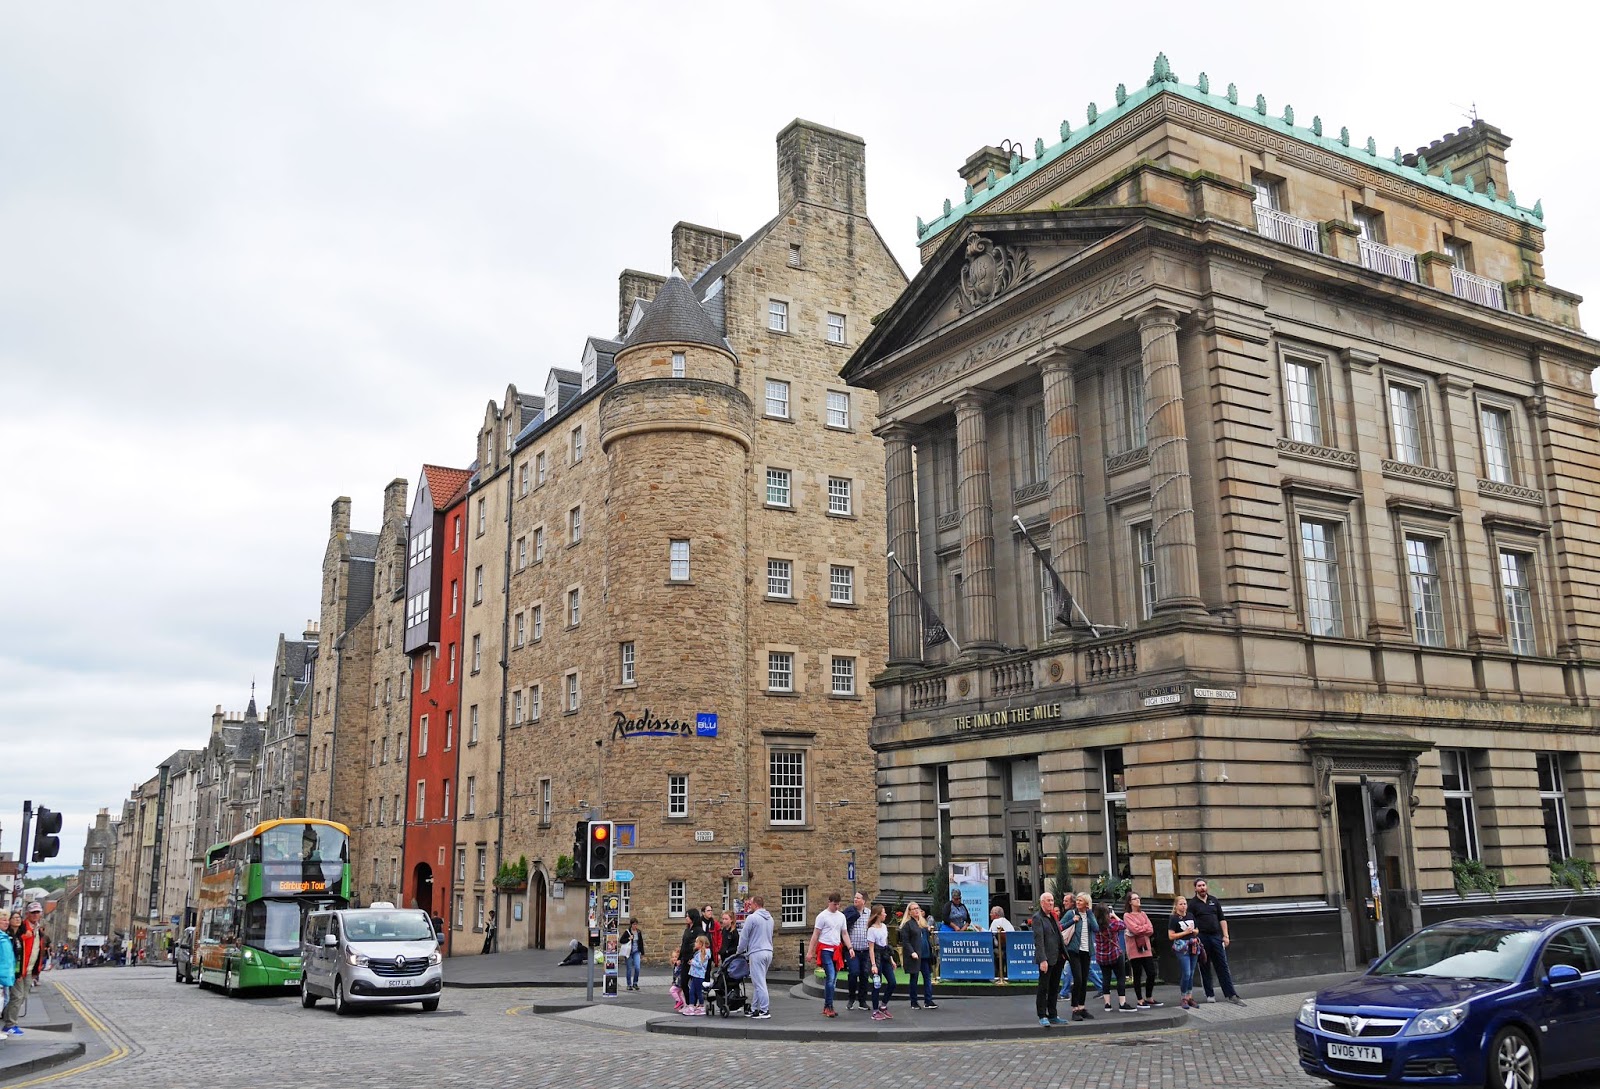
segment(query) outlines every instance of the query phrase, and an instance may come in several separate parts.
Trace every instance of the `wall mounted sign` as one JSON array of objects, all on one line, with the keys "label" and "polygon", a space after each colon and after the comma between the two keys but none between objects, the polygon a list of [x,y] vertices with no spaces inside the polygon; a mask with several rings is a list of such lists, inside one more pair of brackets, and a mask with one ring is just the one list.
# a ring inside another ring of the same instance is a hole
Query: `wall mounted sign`
[{"label": "wall mounted sign", "polygon": [[647,707],[642,710],[637,718],[631,718],[623,711],[613,712],[612,740],[638,737],[660,737],[693,736],[697,733],[696,723],[688,720],[668,719],[653,715]]},{"label": "wall mounted sign", "polygon": [[968,730],[1056,721],[1062,717],[1062,702],[1056,702],[952,717],[951,724],[957,730]]},{"label": "wall mounted sign", "polygon": [[1194,687],[1193,694],[1196,698],[1216,700],[1230,700],[1237,701],[1239,697],[1236,689]]},{"label": "wall mounted sign", "polygon": [[696,736],[714,738],[718,736],[718,717],[716,713],[698,713],[696,717]]}]

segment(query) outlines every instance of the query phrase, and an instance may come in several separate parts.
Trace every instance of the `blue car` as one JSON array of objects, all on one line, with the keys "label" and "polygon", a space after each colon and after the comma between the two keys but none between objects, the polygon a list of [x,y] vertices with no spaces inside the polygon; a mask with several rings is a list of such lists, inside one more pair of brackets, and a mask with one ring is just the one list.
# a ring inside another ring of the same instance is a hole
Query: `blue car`
[{"label": "blue car", "polygon": [[1363,974],[1321,991],[1302,1004],[1295,1028],[1300,1064],[1307,1073],[1344,1085],[1405,1086],[1486,1086],[1490,1089],[1537,1089],[1543,1077],[1600,1067],[1600,919],[1566,916],[1488,916],[1438,923],[1409,936]]}]

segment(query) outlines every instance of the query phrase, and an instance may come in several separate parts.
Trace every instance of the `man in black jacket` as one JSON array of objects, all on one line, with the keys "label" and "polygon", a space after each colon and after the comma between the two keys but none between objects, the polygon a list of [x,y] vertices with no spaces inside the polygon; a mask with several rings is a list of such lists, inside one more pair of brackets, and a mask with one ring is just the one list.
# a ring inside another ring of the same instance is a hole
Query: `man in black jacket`
[{"label": "man in black jacket", "polygon": [[1042,1026],[1065,1024],[1058,1016],[1057,1005],[1065,959],[1065,948],[1060,926],[1055,914],[1053,894],[1046,892],[1041,894],[1031,925],[1039,971],[1038,989],[1036,993],[1036,1013]]}]

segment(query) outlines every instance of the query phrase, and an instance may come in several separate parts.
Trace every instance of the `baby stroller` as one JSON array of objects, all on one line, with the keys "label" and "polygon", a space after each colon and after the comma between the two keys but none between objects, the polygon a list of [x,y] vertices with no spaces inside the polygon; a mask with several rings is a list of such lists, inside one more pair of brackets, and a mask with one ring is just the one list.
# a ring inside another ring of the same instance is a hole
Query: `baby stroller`
[{"label": "baby stroller", "polygon": [[743,954],[736,953],[723,959],[709,981],[705,1001],[708,1013],[715,1013],[725,1018],[731,1013],[743,1011],[747,1006],[743,986],[749,975],[749,965],[747,957]]}]

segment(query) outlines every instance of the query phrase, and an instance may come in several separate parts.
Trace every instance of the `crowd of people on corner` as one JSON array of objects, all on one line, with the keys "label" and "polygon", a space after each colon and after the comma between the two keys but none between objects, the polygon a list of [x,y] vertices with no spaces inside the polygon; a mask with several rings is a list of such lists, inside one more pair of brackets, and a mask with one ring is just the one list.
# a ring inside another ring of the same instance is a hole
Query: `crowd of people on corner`
[{"label": "crowd of people on corner", "polygon": [[48,960],[49,940],[42,927],[42,905],[36,900],[24,910],[13,910],[7,919],[0,941],[0,1040],[23,1035],[24,1031],[18,1023],[25,1013],[30,989],[38,984],[40,974]]},{"label": "crowd of people on corner", "polygon": [[[835,1017],[839,973],[846,973],[847,1011],[869,1012],[873,1020],[893,1019],[889,1006],[900,970],[906,974],[910,1009],[939,1009],[932,992],[938,975],[936,931],[988,930],[995,935],[995,980],[1006,984],[1005,934],[1016,929],[1001,906],[992,907],[986,928],[974,922],[959,890],[954,890],[936,924],[916,901],[908,904],[897,929],[897,945],[891,944],[885,906],[871,905],[859,891],[847,907],[835,893],[816,917],[805,951],[805,964],[823,972],[823,1017]],[[1144,910],[1140,895],[1129,893],[1120,912],[1094,902],[1088,893],[1068,893],[1059,908],[1052,893],[1043,893],[1032,916],[1022,924],[1031,931],[1038,964],[1036,1014],[1042,1026],[1061,1025],[1057,1000],[1069,995],[1071,1020],[1091,1020],[1087,990],[1093,984],[1106,1012],[1139,1012],[1164,1005],[1155,997],[1157,924]],[[772,1017],[767,980],[773,954],[774,921],[759,895],[746,899],[742,924],[728,911],[690,908],[680,942],[672,956],[674,1008],[686,1016],[705,1016],[707,985],[717,967],[738,952],[747,959],[752,992],[743,1013],[758,1020]],[[1198,1008],[1192,991],[1198,973],[1207,1002],[1215,1002],[1218,985],[1225,1000],[1241,1005],[1228,964],[1229,926],[1222,903],[1210,894],[1207,881],[1196,879],[1193,897],[1175,897],[1163,931],[1178,964],[1180,1007]],[[637,919],[631,920],[619,950],[629,990],[637,991],[645,941]]]}]

